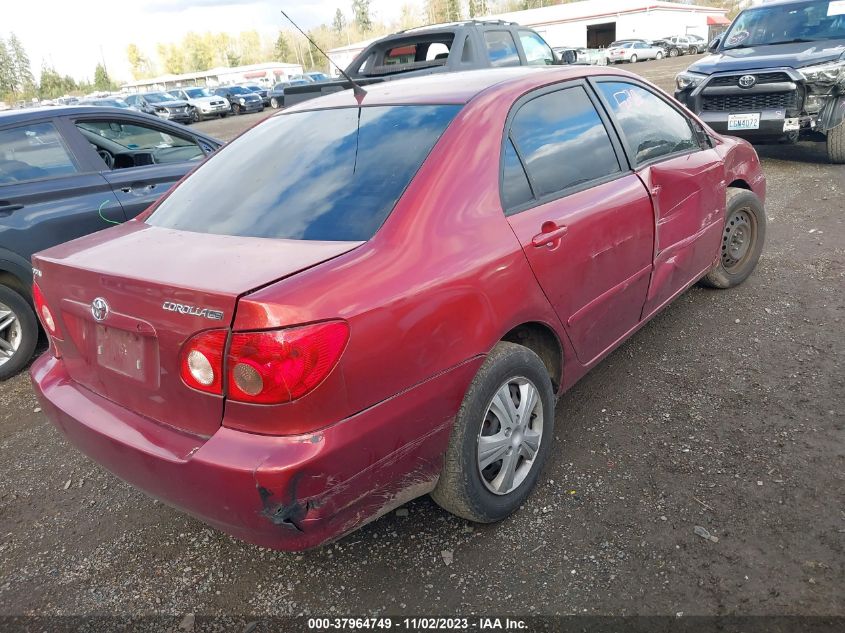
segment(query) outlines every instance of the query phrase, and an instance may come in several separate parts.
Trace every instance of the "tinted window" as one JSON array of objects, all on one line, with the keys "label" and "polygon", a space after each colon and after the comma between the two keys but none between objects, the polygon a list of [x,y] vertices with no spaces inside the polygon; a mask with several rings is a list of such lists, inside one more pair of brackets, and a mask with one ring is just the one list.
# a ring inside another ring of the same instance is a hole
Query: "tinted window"
[{"label": "tinted window", "polygon": [[686,117],[651,92],[636,85],[620,82],[599,82],[599,89],[618,118],[624,136],[638,164],[674,153],[698,149],[699,145]]},{"label": "tinted window", "polygon": [[506,211],[531,201],[533,196],[527,176],[511,140],[506,141],[503,163],[502,202]]},{"label": "tinted window", "polygon": [[554,61],[554,57],[551,49],[545,41],[540,36],[533,32],[529,31],[520,31],[519,34],[522,46],[526,56],[527,63],[530,65],[553,65]]},{"label": "tinted window", "polygon": [[77,170],[55,127],[50,123],[37,123],[0,131],[0,185],[16,182],[70,174],[75,173]]},{"label": "tinted window", "polygon": [[511,134],[522,156],[538,197],[560,191],[570,187],[618,172],[620,168],[608,134],[595,108],[582,87],[575,87],[546,94],[530,101],[520,108],[512,122]]},{"label": "tinted window", "polygon": [[113,120],[92,120],[78,121],[76,125],[91,144],[97,146],[98,154],[106,162],[109,168],[120,168],[128,166],[134,166],[115,159],[115,154],[127,151],[143,150],[152,153],[154,164],[164,164],[202,159],[206,155],[194,140],[138,123]]},{"label": "tinted window", "polygon": [[460,106],[407,106],[351,108],[295,113],[273,117],[214,155],[166,199],[147,222],[153,225],[196,232],[257,237],[337,241],[367,240],[379,229]]},{"label": "tinted window", "polygon": [[520,60],[514,39],[511,33],[507,31],[486,31],[484,34],[487,48],[487,52],[492,66],[496,67],[511,66],[516,66],[520,65]]}]

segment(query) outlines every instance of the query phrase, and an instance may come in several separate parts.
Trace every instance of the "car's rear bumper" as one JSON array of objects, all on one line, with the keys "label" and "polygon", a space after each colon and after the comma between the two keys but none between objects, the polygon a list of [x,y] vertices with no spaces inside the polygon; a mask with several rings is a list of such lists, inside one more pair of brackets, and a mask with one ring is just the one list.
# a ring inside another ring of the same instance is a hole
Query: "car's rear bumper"
[{"label": "car's rear bumper", "polygon": [[62,364],[47,353],[33,364],[30,375],[44,410],[52,422],[80,450],[129,483],[155,497],[245,541],[277,549],[298,550],[316,546],[348,532],[415,497],[429,492],[437,482],[454,415],[482,359],[473,359],[380,404],[325,429],[305,436],[262,436],[221,427],[211,438],[195,436],[146,419],[81,387],[70,379]]}]

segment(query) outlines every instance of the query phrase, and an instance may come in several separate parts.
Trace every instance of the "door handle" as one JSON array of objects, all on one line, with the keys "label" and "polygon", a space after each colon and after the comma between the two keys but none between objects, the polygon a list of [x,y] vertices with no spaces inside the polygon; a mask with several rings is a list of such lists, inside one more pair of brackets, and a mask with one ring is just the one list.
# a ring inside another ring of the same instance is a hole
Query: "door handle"
[{"label": "door handle", "polygon": [[153,184],[130,186],[125,186],[120,188],[120,191],[128,194],[134,191],[153,191],[156,187],[156,183],[151,183]]},{"label": "door handle", "polygon": [[567,225],[558,226],[554,221],[548,221],[543,223],[541,230],[542,232],[532,238],[532,245],[537,248],[541,248],[547,246],[554,246],[556,242],[566,235],[568,231]]}]

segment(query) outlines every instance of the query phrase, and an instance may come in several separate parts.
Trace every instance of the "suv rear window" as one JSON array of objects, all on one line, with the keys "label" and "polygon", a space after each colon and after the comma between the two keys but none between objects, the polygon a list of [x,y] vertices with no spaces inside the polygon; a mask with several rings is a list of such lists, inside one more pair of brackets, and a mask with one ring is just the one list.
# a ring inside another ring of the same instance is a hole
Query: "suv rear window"
[{"label": "suv rear window", "polygon": [[293,113],[272,117],[211,157],[167,197],[146,222],[155,226],[195,232],[252,237],[330,241],[364,241],[374,236],[460,107],[456,105],[418,106],[346,108]]}]

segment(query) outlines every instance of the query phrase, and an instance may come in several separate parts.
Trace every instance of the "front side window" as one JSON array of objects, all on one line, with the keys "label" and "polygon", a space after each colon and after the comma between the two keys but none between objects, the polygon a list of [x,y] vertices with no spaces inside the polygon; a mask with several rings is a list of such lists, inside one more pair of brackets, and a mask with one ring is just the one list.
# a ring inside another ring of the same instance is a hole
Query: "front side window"
[{"label": "front side window", "polygon": [[0,185],[18,182],[72,174],[77,172],[75,165],[58,132],[52,123],[34,123],[0,131]]},{"label": "front side window", "polygon": [[485,31],[484,35],[487,49],[487,53],[493,67],[497,67],[516,66],[520,66],[520,59],[513,36],[509,31]]},{"label": "front side window", "polygon": [[190,98],[194,99],[211,96],[211,93],[205,88],[191,88],[183,91],[183,94]]},{"label": "front side window", "polygon": [[144,151],[151,153],[153,164],[165,164],[203,159],[205,153],[193,139],[188,138],[133,122],[113,120],[85,120],[76,122],[76,126],[87,140],[97,148],[97,152],[109,168],[120,168],[135,165],[130,162],[123,162],[115,157],[124,152]]},{"label": "front side window", "polygon": [[622,128],[623,135],[638,165],[664,156],[699,149],[699,144],[687,118],[653,93],[639,86],[622,82],[599,82],[598,86],[599,90],[615,114]]},{"label": "front side window", "polygon": [[461,106],[453,105],[421,106],[384,106],[299,112],[272,117],[217,153],[173,191],[147,220],[150,225],[195,232],[250,237],[331,241],[361,241],[370,239],[383,223]]},{"label": "front side window", "polygon": [[513,119],[510,134],[523,159],[536,196],[541,197],[612,175],[621,169],[605,126],[583,87],[578,86],[542,95],[530,101],[521,107]]},{"label": "front side window", "polygon": [[529,65],[540,65],[542,66],[554,64],[554,56],[551,49],[545,41],[537,34],[531,31],[520,31],[519,34],[521,43],[526,56],[526,60]]}]

